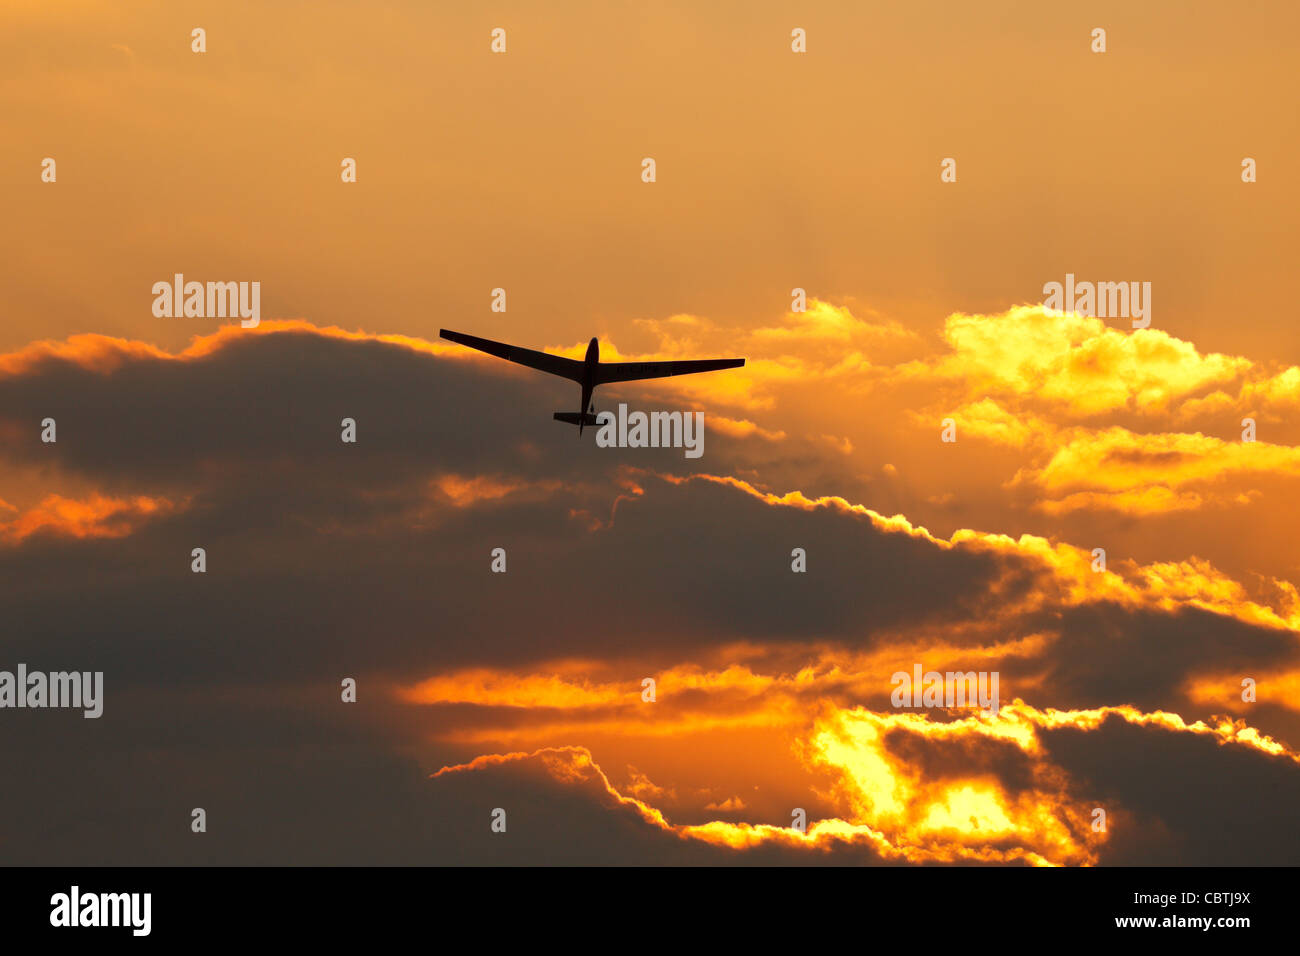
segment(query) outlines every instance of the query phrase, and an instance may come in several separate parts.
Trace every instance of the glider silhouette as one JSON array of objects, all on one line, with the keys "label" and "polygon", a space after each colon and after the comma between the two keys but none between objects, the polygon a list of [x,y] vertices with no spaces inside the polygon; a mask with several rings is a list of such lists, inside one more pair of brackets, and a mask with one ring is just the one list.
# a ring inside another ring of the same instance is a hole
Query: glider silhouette
[{"label": "glider silhouette", "polygon": [[579,426],[580,434],[585,425],[598,425],[591,398],[595,387],[604,384],[667,377],[741,367],[746,363],[744,358],[728,359],[600,363],[598,339],[593,337],[588,346],[585,359],[581,361],[501,343],[462,333],[441,329],[440,336],[445,339],[532,368],[575,381],[582,387],[580,412],[554,412],[554,419]]}]

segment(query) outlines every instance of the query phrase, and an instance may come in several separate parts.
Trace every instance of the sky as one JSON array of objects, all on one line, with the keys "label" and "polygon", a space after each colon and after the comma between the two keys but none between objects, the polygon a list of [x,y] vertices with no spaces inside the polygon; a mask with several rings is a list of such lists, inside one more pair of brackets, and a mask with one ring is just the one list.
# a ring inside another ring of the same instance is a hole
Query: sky
[{"label": "sky", "polygon": [[[0,281],[0,670],[103,671],[105,713],[0,708],[0,862],[71,864],[1134,865],[1297,864],[1300,850],[1290,811],[1300,794],[1300,571],[1294,545],[1300,475],[1300,347],[1289,280],[1300,237],[1292,44],[1300,14],[1292,3],[952,3],[176,3],[0,2]],[[603,448],[550,415],[577,409],[577,386],[439,340],[442,327],[580,359],[595,335],[604,361],[746,357],[744,369],[598,388],[595,407],[703,412],[705,450]],[[155,282],[259,282],[261,322],[156,313]],[[997,673],[1001,708],[896,706],[894,674],[922,671]],[[1081,281],[1149,283],[1149,324],[1046,305],[1045,284]]]}]

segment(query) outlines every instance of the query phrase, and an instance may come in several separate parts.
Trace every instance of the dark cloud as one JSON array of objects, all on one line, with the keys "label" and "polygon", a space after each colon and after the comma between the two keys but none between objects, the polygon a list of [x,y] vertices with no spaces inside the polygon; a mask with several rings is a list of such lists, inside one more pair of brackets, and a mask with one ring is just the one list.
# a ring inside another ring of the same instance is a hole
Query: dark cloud
[{"label": "dark cloud", "polygon": [[1059,730],[1044,734],[1048,751],[1087,791],[1096,793],[1103,808],[1122,808],[1119,820],[1108,823],[1114,832],[1101,861],[1113,865],[1291,865],[1300,863],[1300,833],[1295,826],[1293,809],[1300,798],[1300,773],[1294,761],[1241,746],[1223,745],[1208,737],[1133,725],[1111,717],[1097,731]]},{"label": "dark cloud", "polygon": [[[39,537],[0,555],[15,628],[10,651],[33,657],[55,651],[117,672],[123,680],[234,678],[257,658],[265,671],[328,674],[356,660],[359,634],[368,665],[378,668],[512,662],[569,654],[642,652],[648,645],[675,649],[717,640],[813,638],[866,642],[891,625],[956,619],[973,613],[990,581],[1004,573],[995,558],[878,530],[866,519],[826,507],[811,511],[773,507],[734,489],[701,481],[676,486],[645,475],[646,494],[619,501],[613,525],[593,532],[586,518],[609,522],[627,465],[641,468],[678,451],[601,449],[531,412],[546,405],[534,380],[486,375],[478,367],[377,343],[283,333],[250,337],[194,361],[131,361],[108,376],[58,361],[4,382],[6,417],[11,424],[43,415],[43,395],[61,395],[58,446],[29,442],[9,451],[20,462],[57,449],[59,468],[103,481],[111,491],[189,496],[190,508],[147,522],[130,538],[77,541]],[[458,510],[428,485],[442,473],[524,476],[545,488]],[[815,573],[801,576],[789,571],[792,547],[804,547]],[[361,440],[353,447],[339,441],[338,420],[356,417]],[[507,576],[487,573],[494,547],[508,550]],[[208,574],[189,572],[193,547],[207,549]]]},{"label": "dark cloud", "polygon": [[1131,703],[1148,710],[1169,706],[1171,700],[1181,699],[1181,689],[1188,678],[1208,671],[1238,669],[1243,676],[1258,675],[1282,665],[1295,667],[1299,660],[1294,633],[1258,626],[1191,606],[1165,612],[1120,607],[1112,603],[1101,602],[1053,611],[1051,623],[1060,635],[1049,661],[1048,678],[1057,707],[1090,707],[1102,702]]}]

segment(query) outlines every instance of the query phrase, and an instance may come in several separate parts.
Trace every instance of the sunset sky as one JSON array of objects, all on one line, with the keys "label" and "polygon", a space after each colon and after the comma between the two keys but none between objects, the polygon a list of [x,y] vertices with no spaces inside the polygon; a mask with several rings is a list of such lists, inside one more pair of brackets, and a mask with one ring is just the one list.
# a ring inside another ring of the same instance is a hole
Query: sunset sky
[{"label": "sunset sky", "polygon": [[[560,3],[0,2],[0,317],[0,669],[104,671],[105,714],[0,710],[0,863],[801,864],[1005,863],[1039,865],[1300,864],[1294,809],[1300,799],[1300,339],[1293,280],[1300,243],[1300,139],[1293,54],[1300,13],[1295,3]],[[577,409],[577,386],[439,340],[440,327],[579,358],[594,334],[607,361],[746,357],[744,369],[597,389],[595,406],[704,411],[705,450],[605,448],[550,415]],[[1001,712],[893,707],[891,675],[914,667],[1000,674]],[[152,286],[180,273],[188,280],[260,282],[261,323],[154,315]],[[1065,279],[1151,283],[1151,326],[1043,307],[1044,285]],[[207,809],[208,834],[189,832],[193,807]],[[356,444],[340,441],[341,419],[357,421]],[[491,572],[492,549],[507,550],[508,572]]]}]

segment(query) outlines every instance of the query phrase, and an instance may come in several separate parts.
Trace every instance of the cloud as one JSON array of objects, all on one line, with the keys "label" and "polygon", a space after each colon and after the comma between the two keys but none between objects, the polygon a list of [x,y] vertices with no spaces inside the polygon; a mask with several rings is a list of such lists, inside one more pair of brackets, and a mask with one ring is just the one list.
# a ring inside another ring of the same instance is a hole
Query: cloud
[{"label": "cloud", "polygon": [[[0,450],[0,467],[41,475],[37,486],[6,488],[0,595],[8,610],[5,658],[35,667],[104,670],[108,695],[101,731],[120,757],[105,766],[85,728],[30,720],[0,748],[18,783],[0,798],[7,819],[36,820],[56,792],[28,772],[41,752],[60,751],[96,792],[133,794],[163,766],[174,784],[107,811],[112,827],[18,831],[5,847],[13,859],[95,860],[170,861],[177,853],[157,818],[203,805],[235,827],[212,858],[227,861],[913,861],[1101,862],[1134,846],[1124,815],[1174,825],[1108,773],[1080,770],[1051,750],[1061,733],[1105,734],[1116,719],[1142,729],[1141,745],[1162,752],[1187,735],[1287,764],[1300,719],[1263,692],[1257,709],[1230,707],[1203,687],[1241,672],[1282,681],[1299,670],[1300,607],[1286,581],[1237,580],[1204,558],[1144,563],[1118,557],[1094,572],[1092,551],[1060,541],[959,528],[945,535],[843,496],[768,487],[749,450],[774,444],[720,433],[704,472],[680,458],[596,449],[541,413],[555,385],[398,338],[289,325],[251,334],[227,331],[176,354],[104,339],[23,349],[0,377],[0,426],[16,438]],[[918,663],[947,670],[999,670],[1006,706],[999,722],[892,710],[890,674]],[[1099,841],[1085,822],[1103,799],[1123,834]],[[518,841],[494,839],[487,815],[506,801]],[[364,814],[365,835],[326,847],[320,835]],[[59,419],[59,443],[45,446],[36,426],[47,413]],[[319,786],[332,793],[300,822],[294,815]],[[338,700],[343,676],[359,681],[356,706]],[[358,443],[340,442],[341,418],[358,421]],[[207,549],[208,573],[191,573],[190,550]],[[508,551],[507,574],[489,570],[495,547]],[[806,834],[790,829],[793,807],[809,812]],[[791,572],[792,548],[806,549],[808,572]],[[657,700],[642,699],[644,677],[656,679]],[[599,767],[633,767],[617,781]]]},{"label": "cloud", "polygon": [[[1086,864],[1125,859],[1125,851],[1111,831],[1149,825],[1153,807],[1145,792],[1159,776],[1147,769],[1128,774],[1105,774],[1085,736],[1104,735],[1117,759],[1129,767],[1144,747],[1181,761],[1192,750],[1199,768],[1215,765],[1239,767],[1241,785],[1232,788],[1242,794],[1259,778],[1273,778],[1291,791],[1300,791],[1297,754],[1237,723],[1187,724],[1175,714],[1139,712],[1126,707],[1079,711],[1037,710],[1017,701],[994,718],[969,717],[939,723],[920,713],[880,714],[858,708],[826,712],[805,743],[806,762],[831,768],[835,779],[832,798],[842,815],[808,820],[806,830],[764,823],[714,821],[690,825],[676,824],[652,805],[615,787],[586,748],[566,747],[479,757],[470,763],[445,767],[433,774],[434,782],[514,767],[528,767],[610,809],[644,838],[657,833],[745,854],[765,848],[780,861],[826,862],[829,854],[855,854],[860,862],[1019,862],[1034,865]],[[1275,843],[1269,829],[1239,823],[1233,827],[1233,858],[1293,860],[1300,847],[1295,839]],[[1150,838],[1139,838],[1144,851],[1174,859],[1202,822],[1181,809]],[[736,796],[704,808],[733,815],[745,809],[744,801]],[[1197,737],[1213,743],[1210,748],[1190,742]],[[749,862],[772,862],[770,854]],[[561,845],[574,842],[554,833]]]},{"label": "cloud", "polygon": [[[131,534],[142,522],[174,510],[178,505],[165,499],[156,499],[141,495],[128,499],[116,499],[97,494],[86,500],[67,499],[59,495],[49,495],[38,504],[8,520],[0,519],[0,543],[15,544],[35,534],[63,535],[78,538],[96,537],[117,538]],[[13,506],[0,503],[6,510],[17,511]]]},{"label": "cloud", "polygon": [[1043,465],[1020,470],[1012,482],[1033,484],[1047,496],[1038,506],[1053,513],[1084,507],[1109,508],[1133,514],[1155,513],[1197,508],[1211,501],[1221,504],[1249,504],[1253,493],[1239,481],[1228,491],[1226,479],[1259,480],[1266,477],[1300,477],[1300,449],[1263,442],[1227,441],[1198,433],[1137,434],[1116,426],[1099,432],[1077,433],[1058,448]]},{"label": "cloud", "polygon": [[903,366],[899,371],[906,376],[926,375],[959,384],[969,397],[998,396],[1030,398],[1060,414],[1081,418],[1120,411],[1165,412],[1176,400],[1238,376],[1253,366],[1248,359],[1215,353],[1201,355],[1193,345],[1159,330],[1147,329],[1125,332],[1109,328],[1100,319],[1055,311],[1036,306],[1018,306],[996,315],[953,314],[944,323],[943,338],[952,351],[927,363]]}]

